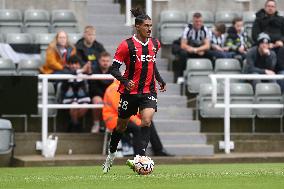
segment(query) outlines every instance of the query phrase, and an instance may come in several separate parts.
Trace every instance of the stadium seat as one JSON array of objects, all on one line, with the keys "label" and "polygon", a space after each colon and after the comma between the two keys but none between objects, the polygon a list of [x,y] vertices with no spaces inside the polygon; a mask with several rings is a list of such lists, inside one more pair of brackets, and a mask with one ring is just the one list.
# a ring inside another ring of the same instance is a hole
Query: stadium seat
[{"label": "stadium seat", "polygon": [[198,12],[202,14],[203,21],[205,26],[209,27],[207,28],[212,28],[214,24],[214,14],[210,11],[190,11],[189,13],[188,11],[187,18],[187,22],[190,23],[192,22],[192,18],[194,13]]},{"label": "stadium seat", "polygon": [[13,150],[14,146],[14,132],[12,128],[11,122],[9,120],[1,119],[0,120],[0,154],[7,154],[11,152]]},{"label": "stadium seat", "polygon": [[45,51],[47,48],[49,44],[50,43],[51,43],[53,39],[54,39],[56,34],[54,33],[42,33],[40,34],[36,34],[35,37],[35,44],[40,44],[41,51]]},{"label": "stadium seat", "polygon": [[159,22],[160,32],[161,42],[166,45],[172,44],[172,42],[180,37],[181,37],[182,34],[185,27],[187,23],[186,20],[186,16],[183,12],[179,11],[168,10],[166,11],[161,12],[160,17],[160,24]]},{"label": "stadium seat", "polygon": [[213,73],[213,69],[211,61],[208,59],[189,59],[187,62],[187,66],[185,71],[184,73],[187,89],[188,92],[193,93],[198,93],[199,91],[199,86],[204,83],[209,83],[210,81],[209,77],[207,76],[212,73]]},{"label": "stadium seat", "polygon": [[79,33],[68,33],[68,37],[69,41],[73,44],[76,44],[78,40],[82,38],[83,35]]},{"label": "stadium seat", "polygon": [[16,68],[15,64],[11,61],[13,60],[8,59],[0,58],[0,75],[15,75],[16,73]]},{"label": "stadium seat", "polygon": [[[276,83],[258,83],[256,86],[255,93],[256,99],[256,103],[261,104],[283,104],[283,98],[281,94],[281,90],[280,86]],[[282,118],[283,116],[283,109],[275,108],[265,109],[267,108],[260,108],[256,110],[257,116],[260,118]]]},{"label": "stadium seat", "polygon": [[[197,101],[198,102],[197,106],[200,112],[200,116],[204,118],[223,118],[224,116],[224,109],[222,108],[216,108],[212,107],[212,85],[208,83],[204,83],[200,85],[200,89]],[[224,101],[223,94],[223,90],[221,86],[222,85],[218,85],[217,90],[217,99],[218,103],[222,103]]]},{"label": "stadium seat", "polygon": [[57,31],[63,30],[67,32],[68,33],[78,33],[79,31],[76,18],[74,14],[71,10],[65,10],[61,9],[63,10],[56,10],[52,11],[52,19],[51,17],[52,25],[52,32],[59,32]]},{"label": "stadium seat", "polygon": [[241,73],[241,66],[238,60],[234,59],[217,59],[215,62],[215,72],[218,74],[237,74]]},{"label": "stadium seat", "polygon": [[278,11],[280,16],[284,16],[284,11]]},{"label": "stadium seat", "polygon": [[249,37],[251,37],[252,33],[251,34],[252,30],[253,23],[256,17],[255,12],[251,11],[246,11],[248,12],[243,12],[243,18],[245,30],[248,34]]},{"label": "stadium seat", "polygon": [[[230,96],[231,94],[230,100],[231,98],[231,104],[254,104],[254,92],[251,84],[247,83],[231,83],[230,88]],[[242,109],[244,108],[232,108],[231,111],[231,117],[236,118],[253,118],[255,117],[255,113],[254,109],[250,108]]]},{"label": "stadium seat", "polygon": [[41,64],[41,61],[38,59],[31,59],[27,60],[20,60],[19,64],[18,65],[18,71],[20,75],[38,75],[39,73],[39,68]]},{"label": "stadium seat", "polygon": [[0,33],[0,43],[3,43],[4,42],[4,38],[2,33]]},{"label": "stadium seat", "polygon": [[25,33],[9,33],[7,34],[6,35],[6,43],[11,44],[32,44],[33,42],[33,38],[31,34]]},{"label": "stadium seat", "polygon": [[237,17],[241,17],[242,16],[239,12],[227,11],[220,11],[216,12],[215,16],[215,20],[216,22],[220,22],[226,24],[226,26],[231,26],[232,24],[233,19]]},{"label": "stadium seat", "polygon": [[24,31],[28,33],[49,33],[50,29],[50,16],[48,11],[44,10],[28,9],[30,10],[26,10],[24,14],[24,22],[25,24]]},{"label": "stadium seat", "polygon": [[0,33],[20,33],[22,30],[22,14],[20,10],[12,9],[0,9]]}]

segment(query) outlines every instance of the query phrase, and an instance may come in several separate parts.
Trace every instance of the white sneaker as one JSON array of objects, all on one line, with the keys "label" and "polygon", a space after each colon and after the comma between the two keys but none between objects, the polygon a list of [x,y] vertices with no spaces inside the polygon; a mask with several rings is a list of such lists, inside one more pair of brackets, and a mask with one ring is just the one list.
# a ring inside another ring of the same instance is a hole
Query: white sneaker
[{"label": "white sneaker", "polygon": [[91,133],[99,133],[100,127],[99,122],[94,122],[94,125],[92,126]]},{"label": "white sneaker", "polygon": [[109,154],[106,159],[105,163],[103,165],[103,172],[104,174],[108,173],[111,167],[116,155],[116,153],[109,153]]}]

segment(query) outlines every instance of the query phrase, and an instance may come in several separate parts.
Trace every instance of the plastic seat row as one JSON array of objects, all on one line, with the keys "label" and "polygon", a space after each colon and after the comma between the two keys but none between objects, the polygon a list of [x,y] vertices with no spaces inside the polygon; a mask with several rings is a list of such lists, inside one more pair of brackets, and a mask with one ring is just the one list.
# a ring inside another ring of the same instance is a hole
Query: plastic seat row
[{"label": "plastic seat row", "polygon": [[[182,11],[172,10],[167,10],[160,13],[159,31],[159,35],[162,43],[167,45],[168,44],[172,44],[173,41],[181,37],[184,28],[187,24],[192,22],[192,15],[196,12],[200,12],[203,17],[204,25],[211,29],[216,22],[221,22],[227,25],[227,26],[231,25],[232,21],[235,17],[243,17],[245,27],[250,36],[252,25],[255,19],[255,12],[249,11],[241,13],[242,12],[228,11],[219,11],[214,14],[213,12],[209,11],[189,11],[186,15],[186,13]],[[284,15],[284,11],[280,11],[280,15]]]},{"label": "plastic seat row", "polygon": [[39,59],[27,60],[22,60],[17,64],[13,63],[12,60],[8,59],[0,58],[0,76],[7,75],[38,75],[39,73],[39,67],[40,67],[42,63]]},{"label": "plastic seat row", "polygon": [[[253,87],[248,83],[231,83],[230,88],[230,103],[233,104],[283,104],[283,98],[280,87],[277,83],[257,83],[254,94]],[[252,118],[252,131],[255,132],[255,122],[254,120],[256,117],[261,118],[280,118],[280,129],[282,133],[282,131],[283,109],[277,108],[259,108],[255,109],[251,108],[232,108],[230,113],[231,118]],[[196,107],[198,108],[200,116],[204,118],[224,118],[224,108],[216,108],[212,107],[212,84],[202,84],[200,87],[200,92],[197,98],[197,103]],[[224,103],[224,95],[223,86],[220,84],[217,88],[217,103]]]},{"label": "plastic seat row", "polygon": [[56,32],[63,29],[63,30],[74,33],[79,32],[77,21],[74,13],[70,10],[60,9],[62,10],[53,10],[50,15],[48,11],[40,9],[33,9],[25,10],[24,15],[20,10],[14,9],[0,9],[0,33],[18,33],[22,32],[31,33],[43,33]]},{"label": "plastic seat row", "polygon": [[201,84],[207,83],[211,82],[208,76],[210,74],[216,73],[221,74],[240,74],[242,71],[241,65],[239,61],[235,59],[217,59],[215,62],[215,68],[213,68],[212,62],[208,59],[203,59],[199,58],[201,59],[188,59],[186,69],[184,72],[185,84],[188,92],[191,93],[198,93]]}]

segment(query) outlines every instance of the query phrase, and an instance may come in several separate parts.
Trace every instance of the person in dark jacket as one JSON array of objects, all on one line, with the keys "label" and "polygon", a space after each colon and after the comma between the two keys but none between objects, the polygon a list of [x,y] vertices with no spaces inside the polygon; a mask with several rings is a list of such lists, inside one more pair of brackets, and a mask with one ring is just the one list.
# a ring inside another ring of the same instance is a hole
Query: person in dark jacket
[{"label": "person in dark jacket", "polygon": [[[246,56],[246,59],[245,72],[249,74],[258,74],[275,75],[275,70],[277,59],[275,52],[270,49],[269,48],[270,38],[267,34],[263,33],[261,33],[257,39],[257,46],[252,47],[248,52]],[[255,79],[252,83],[254,87],[260,81],[256,80]]]},{"label": "person in dark jacket", "polygon": [[[110,84],[112,84],[113,80],[90,80],[89,82],[90,96],[92,99],[92,103],[95,104],[102,104],[103,102],[103,98],[105,91]],[[93,74],[110,74],[109,69],[112,63],[111,60],[111,55],[107,52],[102,52],[98,60],[98,65],[94,67],[93,68]],[[102,110],[100,109],[93,109],[93,126],[91,131],[92,133],[96,133],[100,131],[100,129],[105,128],[99,123],[102,122]]]},{"label": "person in dark jacket", "polygon": [[92,26],[86,26],[84,30],[84,35],[76,44],[77,54],[81,59],[83,62],[83,64],[90,62],[91,62],[93,66],[96,66],[97,64],[97,60],[100,54],[101,53],[105,51],[105,49],[102,44],[96,41],[96,37],[95,28]]},{"label": "person in dark jacket", "polygon": [[277,8],[277,4],[275,0],[267,0],[265,4],[265,8],[260,10],[256,13],[256,18],[253,24],[252,33],[253,40],[256,41],[259,34],[263,32],[267,33],[270,37],[271,38],[271,42],[269,45],[270,48],[276,50],[276,52],[278,51],[280,47],[283,47],[284,37],[284,18],[278,14]]}]

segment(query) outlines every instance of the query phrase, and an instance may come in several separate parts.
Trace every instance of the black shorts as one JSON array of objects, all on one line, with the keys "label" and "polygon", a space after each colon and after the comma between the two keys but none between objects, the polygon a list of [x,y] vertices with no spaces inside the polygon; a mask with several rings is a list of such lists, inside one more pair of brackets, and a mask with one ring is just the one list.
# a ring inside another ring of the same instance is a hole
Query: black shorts
[{"label": "black shorts", "polygon": [[137,114],[138,110],[140,111],[146,108],[153,108],[156,112],[157,110],[157,94],[121,94],[118,109],[118,117],[124,119],[125,119]]}]

